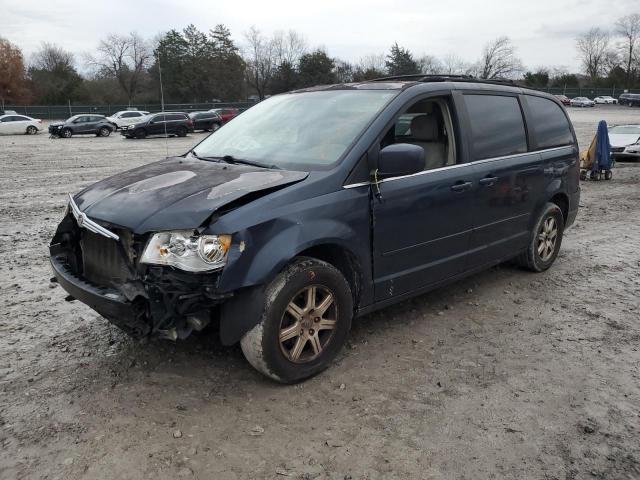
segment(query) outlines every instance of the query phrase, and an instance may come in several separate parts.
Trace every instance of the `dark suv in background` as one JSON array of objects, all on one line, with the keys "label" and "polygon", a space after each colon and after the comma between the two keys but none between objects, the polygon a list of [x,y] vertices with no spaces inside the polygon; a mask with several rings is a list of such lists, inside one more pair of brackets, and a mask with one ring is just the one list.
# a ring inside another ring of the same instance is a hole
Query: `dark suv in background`
[{"label": "dark suv in background", "polygon": [[624,93],[619,96],[618,101],[619,105],[636,106],[640,106],[640,94],[628,93]]},{"label": "dark suv in background", "polygon": [[222,118],[218,113],[211,111],[203,111],[199,112],[195,112],[189,113],[189,116],[193,122],[193,126],[194,130],[211,131],[215,131],[219,129],[224,122]]},{"label": "dark suv in background", "polygon": [[416,75],[343,85],[328,85],[274,96],[254,106],[180,157],[168,158],[103,180],[69,198],[69,207],[49,247],[55,278],[73,298],[79,299],[134,336],[154,335],[176,340],[217,321],[222,344],[240,343],[245,357],[260,372],[280,382],[295,382],[316,374],[329,365],[348,338],[352,319],[514,258],[520,266],[537,273],[550,268],[559,253],[564,231],[574,222],[580,202],[578,144],[566,111],[557,97],[503,83],[453,77]]},{"label": "dark suv in background", "polygon": [[51,123],[48,128],[49,133],[53,136],[67,138],[77,134],[93,134],[97,136],[108,137],[114,129],[114,126],[108,121],[104,115],[88,114],[79,114],[71,117],[64,122]]},{"label": "dark suv in background", "polygon": [[180,137],[184,137],[190,132],[194,132],[193,122],[187,113],[181,112],[160,112],[162,113],[151,114],[143,118],[140,122],[121,128],[121,134],[127,138],[133,138],[142,139],[151,135],[176,135]]}]

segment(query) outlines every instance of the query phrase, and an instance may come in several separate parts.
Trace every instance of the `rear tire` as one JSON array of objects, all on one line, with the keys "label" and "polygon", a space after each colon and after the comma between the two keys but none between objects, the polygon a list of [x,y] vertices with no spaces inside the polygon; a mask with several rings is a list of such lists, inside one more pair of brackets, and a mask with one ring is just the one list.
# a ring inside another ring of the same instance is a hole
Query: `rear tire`
[{"label": "rear tire", "polygon": [[187,133],[187,129],[183,127],[178,127],[176,130],[176,135],[179,137],[186,137]]},{"label": "rear tire", "polygon": [[326,262],[306,257],[301,257],[281,272],[266,288],[265,297],[266,303],[259,323],[243,336],[240,343],[243,353],[251,365],[267,377],[282,383],[294,383],[313,376],[327,368],[345,343],[350,329],[353,312],[353,301],[350,287],[341,272]]},{"label": "rear tire", "polygon": [[528,248],[515,260],[520,266],[534,272],[541,272],[547,270],[554,262],[560,249],[563,236],[564,226],[564,218],[561,210],[559,206],[550,202],[546,203],[535,224],[532,230]]},{"label": "rear tire", "polygon": [[38,129],[35,126],[31,125],[27,127],[26,132],[27,135],[34,135],[38,133]]},{"label": "rear tire", "polygon": [[110,135],[111,131],[112,130],[107,127],[101,127],[98,132],[98,136],[103,137],[107,137]]},{"label": "rear tire", "polygon": [[219,123],[213,123],[211,127],[211,130],[214,132],[218,130],[221,126]]}]

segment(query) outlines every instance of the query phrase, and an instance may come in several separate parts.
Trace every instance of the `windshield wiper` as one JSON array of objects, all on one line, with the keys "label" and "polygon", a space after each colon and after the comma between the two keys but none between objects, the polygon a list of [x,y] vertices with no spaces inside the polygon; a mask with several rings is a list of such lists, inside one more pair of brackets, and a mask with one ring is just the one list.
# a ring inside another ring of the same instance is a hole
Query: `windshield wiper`
[{"label": "windshield wiper", "polygon": [[280,169],[280,167],[273,165],[267,165],[263,163],[244,159],[240,159],[235,157],[231,155],[225,155],[221,157],[213,157],[218,158],[227,163],[234,164],[242,164],[254,166],[262,168],[273,169]]}]

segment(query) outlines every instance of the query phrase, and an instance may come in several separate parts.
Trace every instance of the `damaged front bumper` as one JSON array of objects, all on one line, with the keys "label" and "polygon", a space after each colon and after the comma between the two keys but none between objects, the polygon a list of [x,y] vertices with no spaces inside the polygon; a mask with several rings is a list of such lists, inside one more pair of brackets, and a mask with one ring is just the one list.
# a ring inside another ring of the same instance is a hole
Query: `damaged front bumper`
[{"label": "damaged front bumper", "polygon": [[135,239],[129,232],[119,231],[119,240],[102,237],[79,227],[75,219],[69,214],[60,225],[50,246],[50,260],[55,280],[69,293],[69,300],[77,299],[89,306],[109,321],[133,337],[139,338],[152,335],[174,340],[187,337],[193,330],[201,330],[212,320],[219,304],[233,294],[218,292],[219,273],[195,274],[168,267],[143,265],[136,261],[145,239]]}]

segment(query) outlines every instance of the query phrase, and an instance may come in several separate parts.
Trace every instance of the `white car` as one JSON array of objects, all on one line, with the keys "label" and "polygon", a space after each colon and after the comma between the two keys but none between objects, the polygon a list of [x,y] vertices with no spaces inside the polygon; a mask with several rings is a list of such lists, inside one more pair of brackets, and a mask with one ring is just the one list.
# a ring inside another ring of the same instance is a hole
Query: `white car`
[{"label": "white car", "polygon": [[0,117],[0,134],[28,134],[33,135],[38,133],[43,127],[40,119],[35,119],[27,116],[15,114],[6,114],[1,116]]},{"label": "white car", "polygon": [[618,103],[617,99],[614,98],[610,96],[599,96],[595,98],[594,97],[594,102],[598,104],[616,104]]},{"label": "white car", "polygon": [[149,112],[145,111],[131,110],[117,112],[111,116],[107,117],[106,120],[113,124],[117,129],[137,123],[145,116],[149,115]]},{"label": "white car", "polygon": [[608,131],[612,154],[617,159],[627,158],[640,160],[640,125],[636,124],[637,125],[619,125],[609,127]]},{"label": "white car", "polygon": [[571,106],[582,107],[593,107],[595,106],[595,102],[585,97],[576,97],[572,99],[571,98],[570,104]]}]

